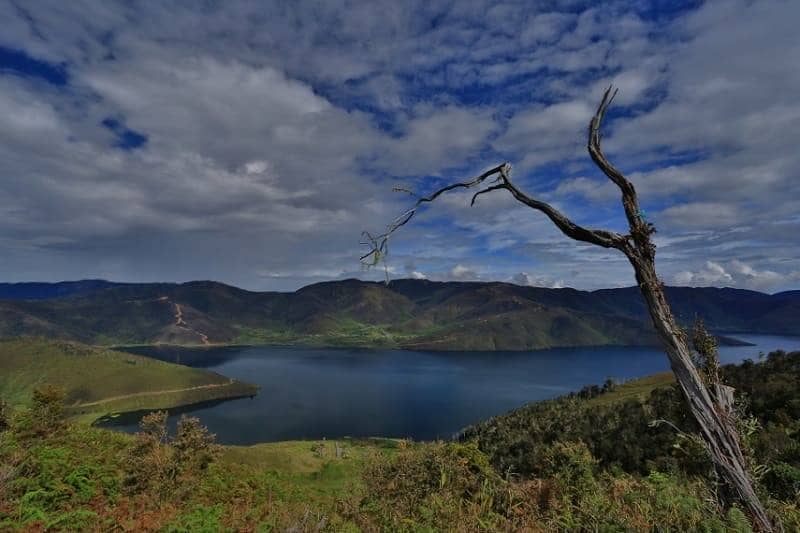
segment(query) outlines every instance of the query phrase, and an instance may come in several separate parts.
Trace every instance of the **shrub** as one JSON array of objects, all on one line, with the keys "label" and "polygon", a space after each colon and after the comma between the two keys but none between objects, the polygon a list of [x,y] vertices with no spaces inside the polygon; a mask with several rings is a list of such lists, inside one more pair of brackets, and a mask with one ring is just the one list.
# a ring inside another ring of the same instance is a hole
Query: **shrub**
[{"label": "shrub", "polygon": [[47,384],[34,389],[32,395],[32,404],[30,412],[30,430],[35,434],[41,436],[47,436],[63,430],[65,426],[64,405],[65,394],[63,390],[52,385]]},{"label": "shrub", "polygon": [[219,456],[220,448],[215,442],[215,435],[210,433],[206,427],[201,424],[199,418],[183,415],[179,421],[175,438],[172,442],[174,450],[174,462],[181,473],[199,473],[207,469],[210,464]]},{"label": "shrub", "polygon": [[126,474],[125,485],[129,492],[134,493],[144,492],[153,489],[159,489],[166,492],[171,488],[171,479],[174,478],[173,469],[172,455],[167,443],[167,430],[166,425],[167,413],[163,411],[157,411],[145,415],[140,422],[141,431],[137,433],[135,442],[128,454],[126,465]]},{"label": "shrub", "polygon": [[779,462],[772,465],[764,477],[763,484],[768,488],[770,493],[779,498],[788,501],[794,500],[797,504],[800,504],[800,468],[784,462]]},{"label": "shrub", "polygon": [[0,398],[0,432],[7,430],[10,426],[11,418],[10,408],[8,404],[4,399]]},{"label": "shrub", "polygon": [[367,487],[366,494],[351,518],[367,530],[379,529],[395,531],[406,530],[426,530],[446,524],[453,530],[474,531],[479,523],[486,530],[503,521],[511,506],[511,494],[508,484],[494,471],[485,455],[473,444],[442,443],[438,442],[419,446],[405,445],[394,458],[374,457],[363,478]]},{"label": "shrub", "polygon": [[542,469],[542,475],[555,480],[563,485],[579,492],[595,490],[596,486],[595,472],[598,463],[587,446],[582,442],[557,442],[546,450],[544,455]]},{"label": "shrub", "polygon": [[209,433],[197,418],[182,416],[178,423],[176,436],[170,440],[167,429],[167,412],[157,411],[144,416],[140,423],[141,430],[136,436],[136,440],[128,455],[125,485],[130,493],[153,492],[161,498],[169,494],[177,498],[186,492],[190,492],[195,484],[192,481],[199,477],[219,455],[219,448],[214,442],[215,435]]}]

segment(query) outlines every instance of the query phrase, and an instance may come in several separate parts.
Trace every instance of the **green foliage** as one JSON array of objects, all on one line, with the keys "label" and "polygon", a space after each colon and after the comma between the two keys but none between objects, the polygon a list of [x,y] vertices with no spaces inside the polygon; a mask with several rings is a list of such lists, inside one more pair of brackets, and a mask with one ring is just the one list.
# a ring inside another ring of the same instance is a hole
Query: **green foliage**
[{"label": "green foliage", "polygon": [[717,341],[706,329],[703,320],[699,317],[695,319],[693,327],[691,340],[694,351],[693,356],[693,361],[707,387],[711,388],[713,393],[714,387],[721,382],[719,377],[720,366],[717,349]]},{"label": "green foliage", "polygon": [[10,424],[11,414],[11,409],[7,402],[0,396],[0,432],[4,431],[8,428]]},{"label": "green foliage", "polygon": [[[545,451],[556,442],[584,442],[603,470],[613,472],[618,470],[637,475],[645,475],[652,471],[670,472],[687,476],[701,476],[711,483],[716,480],[703,449],[695,437],[696,427],[677,385],[660,386],[645,394],[632,396],[618,395],[628,384],[610,392],[588,388],[575,395],[529,405],[466,429],[459,437],[465,441],[474,440],[499,471],[531,476],[545,476]],[[785,500],[792,500],[792,478],[787,467],[800,468],[800,362],[800,352],[788,353],[779,351],[769,354],[761,364],[747,363],[719,367],[721,380],[736,389],[740,426],[744,445],[752,459],[757,476],[766,472],[761,481],[767,492]],[[604,396],[619,397],[616,401],[604,400]],[[653,424],[659,419],[670,423]]]},{"label": "green foliage", "polygon": [[376,457],[365,473],[366,495],[349,510],[352,519],[368,530],[375,528],[393,531],[430,531],[446,523],[455,530],[469,530],[479,523],[484,530],[497,527],[509,512],[513,503],[507,484],[490,466],[486,457],[472,444],[447,444],[439,442],[420,446],[406,444],[393,458]]},{"label": "green foliage", "polygon": [[596,460],[584,443],[559,442],[545,449],[542,469],[549,477],[520,481],[506,480],[491,471],[484,456],[477,449],[461,444],[439,443],[406,447],[393,457],[378,457],[364,475],[367,488],[363,496],[344,508],[345,515],[366,531],[636,531],[703,531],[714,532],[751,531],[746,517],[734,507],[725,517],[720,515],[711,494],[703,483],[661,472],[654,472],[645,478],[596,471]]},{"label": "green foliage", "polygon": [[789,501],[794,500],[794,502],[800,504],[800,467],[780,461],[771,465],[770,469],[766,474],[763,481],[769,487],[771,492],[777,497]]},{"label": "green foliage", "polygon": [[198,473],[205,470],[220,455],[220,448],[215,443],[215,435],[211,434],[206,427],[201,424],[199,418],[182,415],[178,422],[176,435],[172,443],[174,451],[174,457],[179,473]]},{"label": "green foliage", "polygon": [[[52,393],[41,393],[29,411],[19,410],[10,419],[10,430],[0,432],[0,531],[72,531],[121,529],[131,531],[529,531],[705,531],[710,532],[749,531],[748,519],[735,506],[721,513],[705,476],[707,465],[692,447],[692,438],[680,442],[669,425],[650,426],[649,422],[660,416],[691,434],[690,421],[679,418],[685,411],[678,392],[661,379],[648,381],[648,389],[637,383],[590,388],[566,398],[524,408],[471,429],[475,442],[421,443],[388,440],[291,442],[220,448],[198,420],[184,417],[174,438],[167,434],[165,412],[155,412],[143,418],[139,435],[131,436],[62,421],[45,433],[30,431],[34,412],[50,412]],[[758,423],[748,426],[758,462],[767,466],[761,488],[770,513],[780,517],[787,532],[800,530],[800,503],[797,498],[800,470],[798,379],[800,355],[775,352],[762,363],[720,368],[723,378],[749,397],[749,411]]]},{"label": "green foliage", "polygon": [[589,492],[596,488],[595,474],[597,467],[597,461],[592,455],[588,447],[582,442],[557,442],[548,447],[543,455],[543,463],[541,469],[542,476],[552,479],[579,492]]},{"label": "green foliage", "polygon": [[221,521],[224,509],[222,505],[219,504],[211,506],[197,506],[191,512],[179,516],[165,528],[165,533],[218,533],[228,530],[222,526]]},{"label": "green foliage", "polygon": [[166,427],[167,413],[163,411],[157,411],[144,416],[140,423],[141,430],[136,436],[136,442],[129,452],[127,460],[127,476],[125,485],[130,493],[152,492],[162,497],[168,493],[188,491],[193,487],[193,482],[201,476],[219,455],[220,449],[214,442],[214,436],[200,423],[199,419],[183,415],[178,423],[176,436],[170,440]]},{"label": "green foliage", "polygon": [[32,395],[32,403],[30,411],[30,417],[31,421],[30,430],[36,434],[42,436],[46,436],[62,429],[65,423],[64,410],[64,404],[65,394],[62,388],[47,384],[34,389]]}]

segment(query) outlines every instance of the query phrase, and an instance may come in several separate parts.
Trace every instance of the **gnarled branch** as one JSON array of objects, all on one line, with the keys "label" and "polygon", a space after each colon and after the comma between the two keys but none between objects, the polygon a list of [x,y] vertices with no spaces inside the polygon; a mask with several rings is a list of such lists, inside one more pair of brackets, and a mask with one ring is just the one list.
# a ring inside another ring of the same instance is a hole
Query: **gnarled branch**
[{"label": "gnarled branch", "polygon": [[[639,255],[654,256],[655,249],[648,237],[655,231],[653,226],[645,220],[639,205],[638,198],[633,184],[615,167],[608,161],[601,148],[601,126],[607,110],[617,93],[617,89],[609,86],[604,93],[600,103],[594,115],[590,121],[588,131],[588,150],[591,158],[598,167],[620,190],[622,194],[622,203],[636,248]],[[630,254],[634,250],[627,250],[626,255]]]},{"label": "gnarled branch", "polygon": [[[515,199],[528,206],[544,213],[563,233],[571,238],[603,247],[623,249],[626,245],[628,237],[612,231],[586,228],[577,224],[548,203],[538,200],[521,191],[510,179],[511,164],[503,163],[469,180],[448,185],[437,190],[428,196],[420,197],[412,207],[391,222],[384,233],[375,236],[363,231],[361,244],[370,247],[369,251],[360,257],[361,261],[370,266],[377,264],[387,254],[389,237],[413,218],[422,204],[432,202],[441,195],[449,191],[462,188],[467,189],[483,184],[488,179],[494,177],[493,184],[475,193],[472,197],[470,205],[474,205],[478,196],[501,189],[508,190]],[[406,189],[395,188],[396,191],[411,192]]]}]

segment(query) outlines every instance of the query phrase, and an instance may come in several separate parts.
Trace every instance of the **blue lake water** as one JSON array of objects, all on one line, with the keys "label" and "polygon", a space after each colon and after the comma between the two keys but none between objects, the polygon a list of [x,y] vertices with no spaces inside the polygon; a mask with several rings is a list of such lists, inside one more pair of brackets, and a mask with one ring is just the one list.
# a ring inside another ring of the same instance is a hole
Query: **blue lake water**
[{"label": "blue lake water", "polygon": [[[244,444],[283,440],[373,436],[408,437],[418,440],[448,438],[465,426],[531,402],[565,394],[589,384],[600,384],[606,379],[626,380],[670,369],[664,352],[652,347],[625,347],[562,348],[527,352],[416,352],[391,350],[319,349],[256,346],[202,349],[142,348],[135,352],[208,370],[262,386],[258,396],[195,406],[170,413],[192,412],[225,444]],[[719,348],[722,363],[738,362],[777,349],[800,350],[800,337],[738,334],[734,336],[756,345]],[[102,425],[126,431],[136,431],[139,414],[123,415]]]}]

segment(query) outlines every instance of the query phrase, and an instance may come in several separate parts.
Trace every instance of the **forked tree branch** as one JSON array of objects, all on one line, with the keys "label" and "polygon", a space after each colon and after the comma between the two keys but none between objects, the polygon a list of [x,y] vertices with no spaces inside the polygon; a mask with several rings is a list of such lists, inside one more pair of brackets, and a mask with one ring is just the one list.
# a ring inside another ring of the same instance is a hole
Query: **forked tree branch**
[{"label": "forked tree branch", "polygon": [[[432,202],[441,195],[449,191],[462,188],[467,189],[475,187],[483,183],[487,178],[497,175],[505,164],[501,164],[469,180],[448,185],[427,196],[420,197],[412,207],[389,223],[385,232],[375,236],[366,231],[362,232],[362,240],[361,244],[370,247],[369,251],[360,257],[361,262],[371,267],[382,260],[388,251],[388,240],[392,234],[411,220],[423,204]],[[414,193],[405,188],[394,188],[395,191]]]},{"label": "forked tree branch", "polygon": [[[474,205],[478,196],[501,189],[508,190],[516,200],[532,208],[542,212],[566,235],[570,238],[608,248],[624,249],[628,240],[627,236],[608,230],[586,228],[574,222],[550,204],[536,199],[520,190],[510,179],[511,164],[503,163],[471,179],[447,185],[424,197],[420,197],[412,207],[391,222],[384,233],[375,236],[368,232],[363,232],[361,244],[370,247],[369,251],[360,257],[361,261],[371,267],[382,260],[388,252],[388,241],[392,234],[411,220],[423,204],[432,202],[444,193],[457,189],[470,189],[485,183],[489,178],[493,178],[491,185],[475,193],[472,197],[470,205]],[[395,188],[396,191],[411,192],[406,189]]]}]

